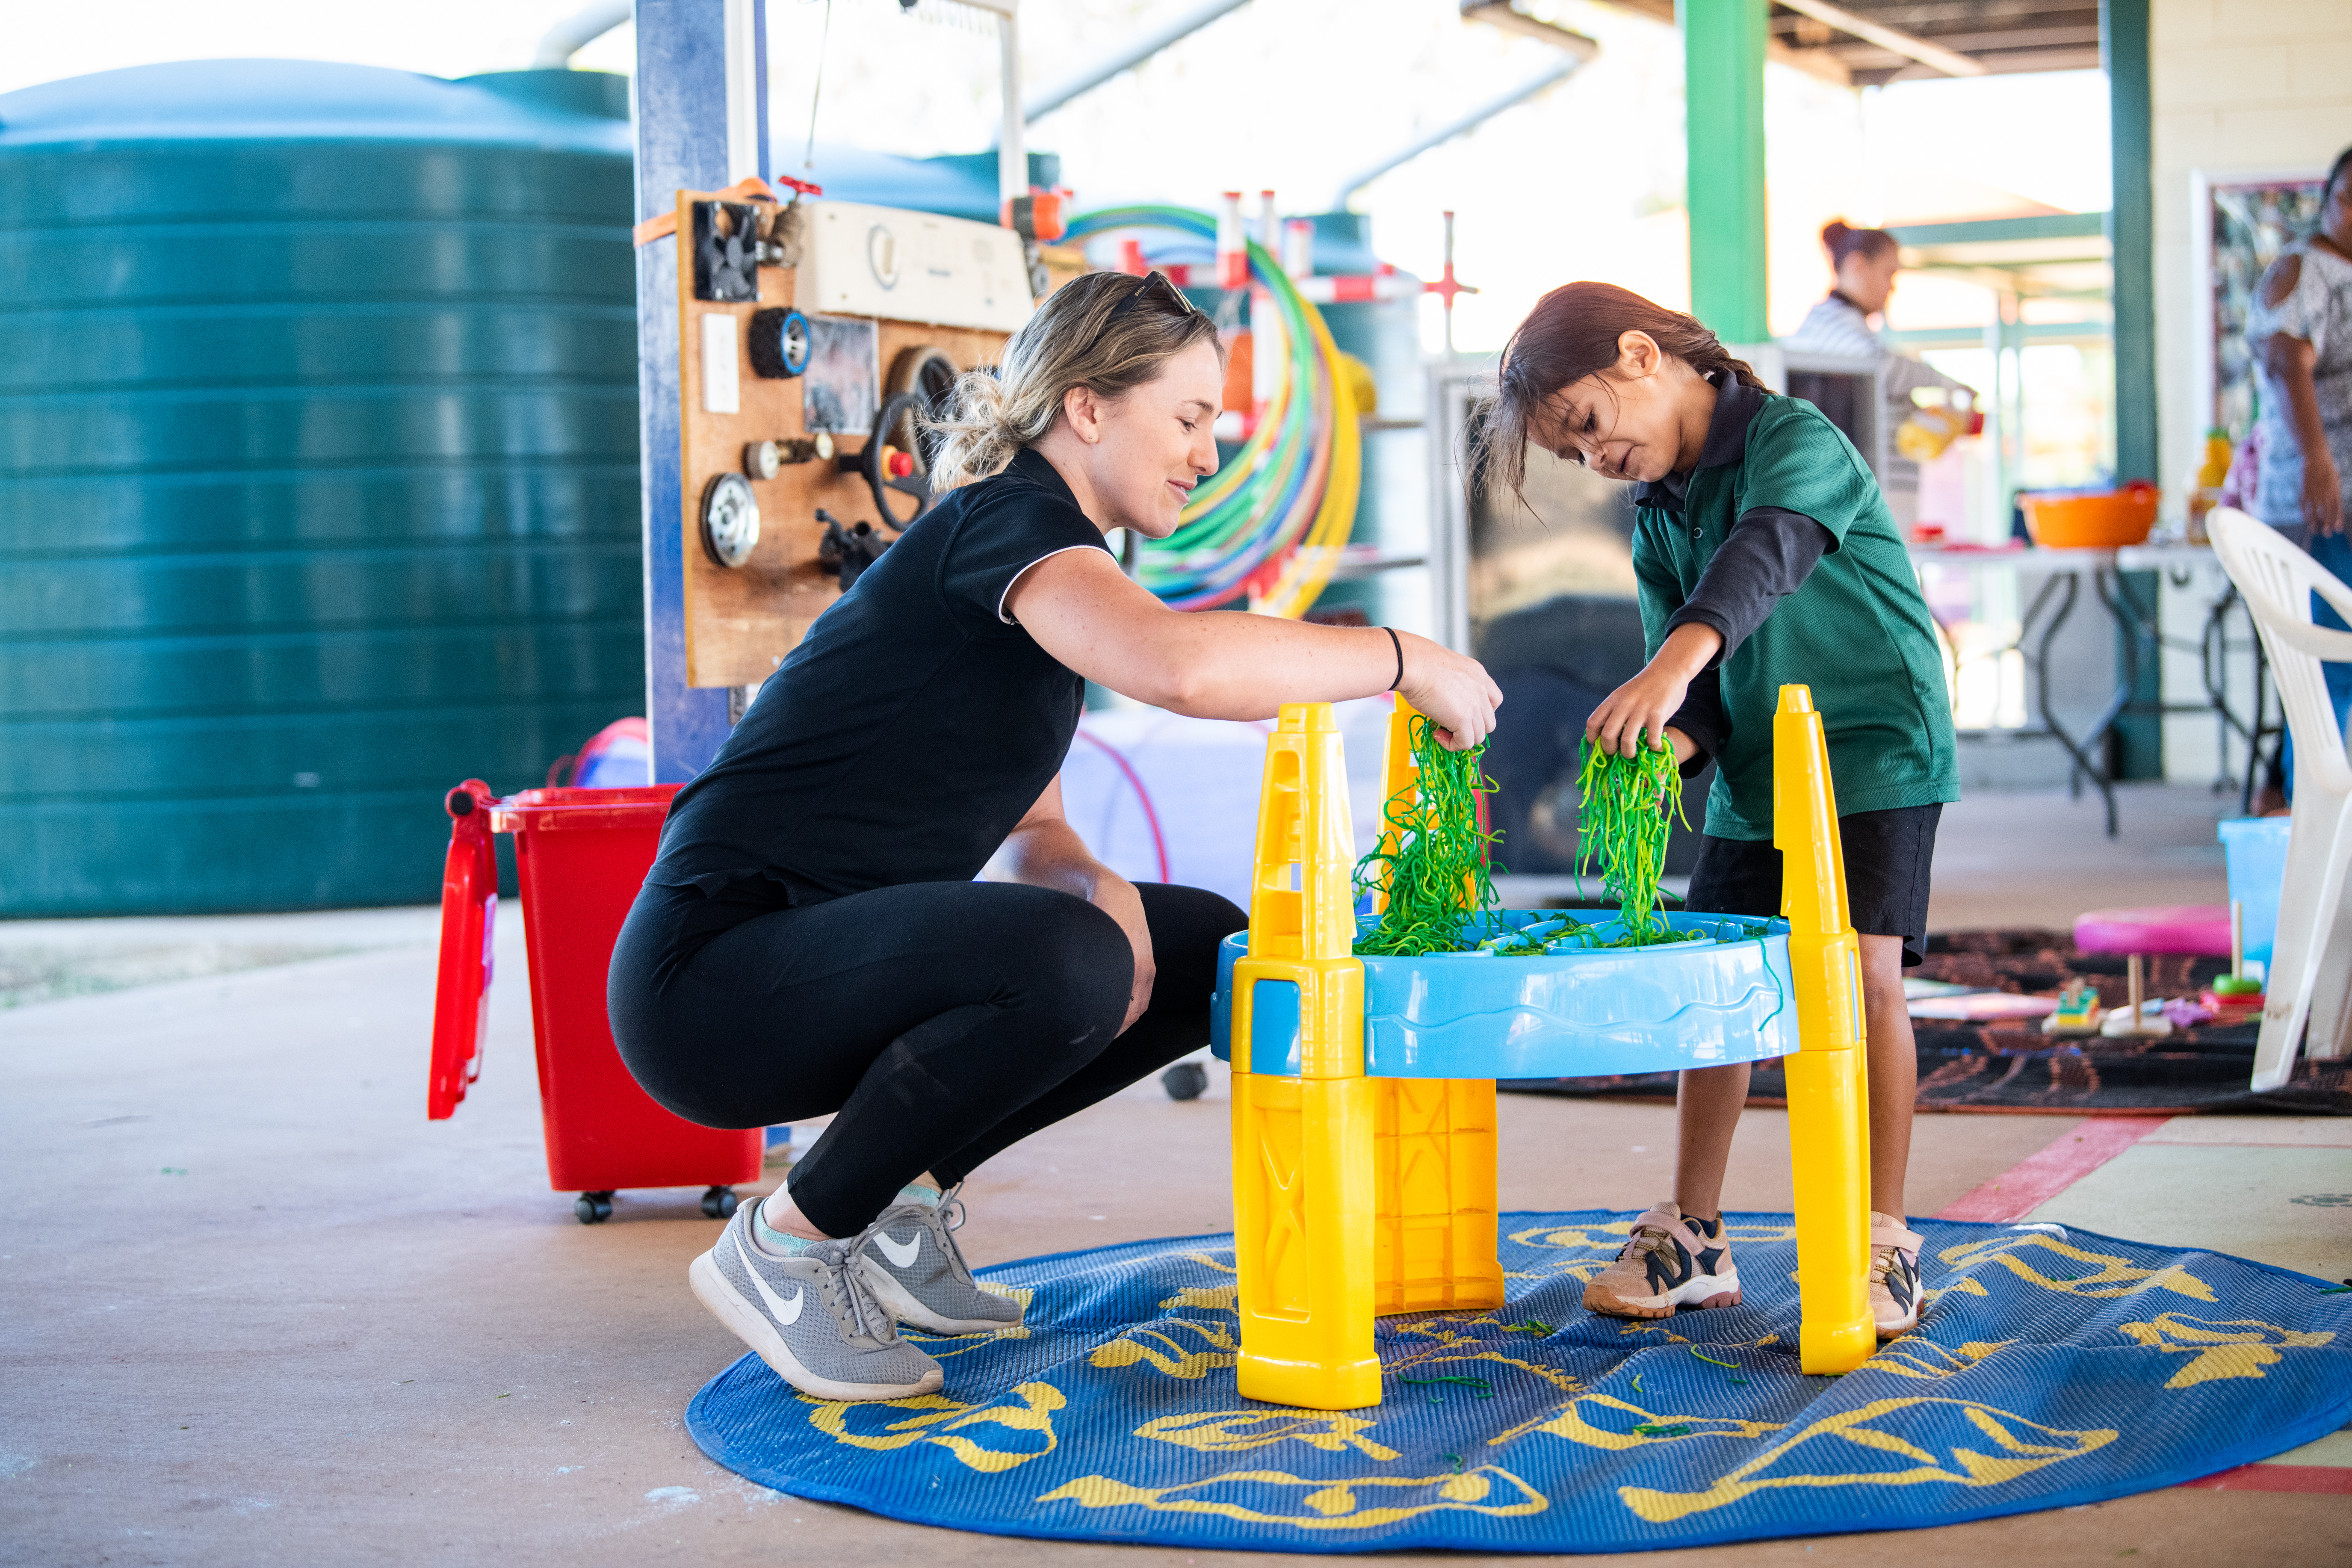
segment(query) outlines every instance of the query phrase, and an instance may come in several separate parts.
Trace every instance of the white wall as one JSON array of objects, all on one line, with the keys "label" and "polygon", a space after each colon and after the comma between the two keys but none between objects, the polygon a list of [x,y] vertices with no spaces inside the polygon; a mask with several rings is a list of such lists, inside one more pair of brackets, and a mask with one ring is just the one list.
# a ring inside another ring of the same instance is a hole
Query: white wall
[{"label": "white wall", "polygon": [[[2161,479],[2168,492],[2178,492],[2199,460],[2210,408],[2202,405],[2197,380],[2197,339],[2204,321],[2193,291],[2191,177],[2323,167],[2352,139],[2352,0],[2151,0],[2152,152],[2155,213],[2155,285]],[[2167,721],[2165,768],[2169,778],[2200,782],[2212,776],[2219,763],[2212,721],[2191,715]],[[2165,689],[2170,700],[2196,701],[2201,691],[2194,658],[2168,655]],[[2193,595],[2167,595],[2167,630],[2193,637],[2200,619]]]}]

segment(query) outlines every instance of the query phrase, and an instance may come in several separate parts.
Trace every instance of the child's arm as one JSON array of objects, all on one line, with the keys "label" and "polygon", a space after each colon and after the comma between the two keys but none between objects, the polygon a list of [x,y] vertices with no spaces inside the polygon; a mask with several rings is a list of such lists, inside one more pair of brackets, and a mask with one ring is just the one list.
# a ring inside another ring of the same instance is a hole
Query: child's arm
[{"label": "child's arm", "polygon": [[1838,547],[1837,538],[1813,518],[1779,507],[1759,506],[1743,513],[1715,553],[1685,602],[1666,623],[1668,630],[1694,621],[1714,627],[1722,640],[1715,662],[1727,658],[1761,625],[1779,599],[1800,589],[1823,555]]},{"label": "child's arm", "polygon": [[[1720,632],[1699,622],[1687,622],[1673,628],[1643,670],[1603,700],[1587,721],[1586,735],[1601,750],[1633,756],[1645,733],[1653,746],[1668,745],[1666,725],[1682,707],[1691,682],[1712,664],[1724,643]],[[1687,760],[1680,746],[1676,748],[1677,762]],[[1684,747],[1690,740],[1676,731]]]},{"label": "child's arm", "polygon": [[[1671,612],[1664,638],[1643,671],[1608,698],[1588,721],[1587,734],[1601,749],[1632,755],[1645,731],[1654,745],[1665,743],[1666,722],[1682,708],[1693,679],[1725,658],[1761,624],[1780,598],[1800,588],[1825,552],[1837,545],[1829,531],[1809,516],[1776,507],[1759,507],[1744,513],[1704,571],[1687,600]],[[1691,760],[1678,745],[1677,763]],[[1685,734],[1682,744],[1699,751]]]}]

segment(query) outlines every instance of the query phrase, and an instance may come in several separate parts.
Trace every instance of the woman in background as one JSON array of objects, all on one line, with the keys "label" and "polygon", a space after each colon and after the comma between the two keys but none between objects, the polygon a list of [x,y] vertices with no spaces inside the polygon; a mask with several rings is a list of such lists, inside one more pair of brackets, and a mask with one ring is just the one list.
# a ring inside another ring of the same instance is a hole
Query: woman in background
[{"label": "woman in background", "polygon": [[[2352,582],[2352,542],[2346,537],[2345,520],[2352,505],[2352,147],[2338,154],[2326,178],[2316,229],[2285,247],[2260,281],[2245,333],[2261,381],[2258,470],[2251,510],[2257,519],[2286,533],[2338,578]],[[2340,731],[2352,706],[2352,664],[2323,665]],[[2325,602],[2313,595],[2314,620],[2321,626],[2350,630]],[[2282,790],[2293,786],[2292,739],[2282,755]]]},{"label": "woman in background", "polygon": [[1918,517],[1919,464],[1895,453],[1892,434],[1913,412],[1915,390],[1932,387],[1976,395],[1974,389],[1886,346],[1870,325],[1869,318],[1885,311],[1900,265],[1897,241],[1884,229],[1857,229],[1834,219],[1821,233],[1835,275],[1831,293],[1812,309],[1789,342],[1790,347],[1818,353],[1880,362],[1887,438],[1881,489],[1897,525],[1906,536]]}]

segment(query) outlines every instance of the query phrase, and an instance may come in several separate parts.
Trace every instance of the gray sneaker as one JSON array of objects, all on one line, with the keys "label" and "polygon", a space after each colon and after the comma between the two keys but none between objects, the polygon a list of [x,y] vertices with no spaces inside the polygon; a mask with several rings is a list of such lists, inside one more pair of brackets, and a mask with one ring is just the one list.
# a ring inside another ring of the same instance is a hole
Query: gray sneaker
[{"label": "gray sneaker", "polygon": [[885,1211],[861,1237],[861,1261],[875,1298],[899,1321],[935,1334],[954,1335],[985,1332],[1017,1325],[1024,1316],[1021,1304],[978,1287],[951,1234],[961,1222],[963,1209],[951,1188],[938,1206],[904,1203]]},{"label": "gray sneaker", "polygon": [[838,1240],[820,1241],[794,1258],[777,1258],[760,1248],[752,1230],[757,1201],[741,1205],[714,1247],[689,1265],[689,1282],[696,1295],[717,1318],[792,1386],[821,1399],[860,1401],[908,1398],[939,1390],[942,1369],[929,1354],[900,1338],[887,1310],[876,1301],[856,1262],[856,1243]]}]

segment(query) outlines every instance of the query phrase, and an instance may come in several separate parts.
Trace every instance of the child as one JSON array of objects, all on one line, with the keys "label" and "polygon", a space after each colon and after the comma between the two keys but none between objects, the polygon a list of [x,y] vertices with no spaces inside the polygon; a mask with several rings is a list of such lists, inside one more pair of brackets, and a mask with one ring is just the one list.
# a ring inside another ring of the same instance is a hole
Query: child
[{"label": "child", "polygon": [[[1766,918],[1781,912],[1781,856],[1772,847],[1772,722],[1780,684],[1809,684],[1823,721],[1836,793],[1852,925],[1860,934],[1867,1045],[1873,1211],[1869,1295],[1882,1338],[1914,1328],[1920,1310],[1919,1237],[1906,1227],[1903,1193],[1916,1086],[1915,1047],[1901,983],[1904,967],[1922,962],[1933,846],[1942,803],[1958,798],[1948,698],[1932,622],[1897,530],[1870,469],[1842,433],[1808,402],[1773,395],[1699,322],[1614,286],[1586,280],[1545,295],[1507,343],[1485,441],[1489,477],[1517,492],[1528,442],[1636,487],[1633,552],[1649,663],[1592,713],[1585,731],[1596,746],[1630,755],[1642,744],[1670,744],[1686,776],[1717,762],[1686,906],[1696,910]],[[1622,1255],[1586,1286],[1587,1310],[1633,1318],[1667,1318],[1678,1308],[1738,1305],[1742,1293],[1720,1217],[1721,1182],[1750,1072],[1744,1063],[1681,1074],[1675,1196],[1643,1215]]]}]

